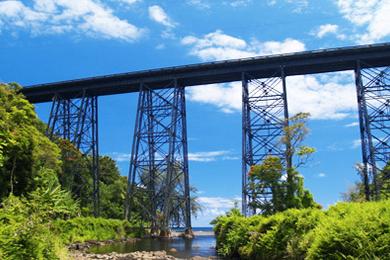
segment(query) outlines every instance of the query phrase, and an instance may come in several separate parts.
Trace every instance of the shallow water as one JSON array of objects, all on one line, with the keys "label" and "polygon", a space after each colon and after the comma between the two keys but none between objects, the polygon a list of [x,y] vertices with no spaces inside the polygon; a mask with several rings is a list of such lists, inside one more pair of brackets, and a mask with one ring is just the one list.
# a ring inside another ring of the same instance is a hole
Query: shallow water
[{"label": "shallow water", "polygon": [[[95,253],[108,253],[112,252],[123,253],[127,253],[137,251],[154,251],[165,250],[169,254],[178,258],[188,258],[194,256],[202,256],[206,257],[211,256],[216,256],[215,243],[216,241],[214,235],[211,235],[210,229],[194,229],[196,235],[194,239],[190,240],[179,237],[176,237],[168,239],[149,238],[141,239],[131,243],[116,243],[108,245],[94,247],[90,249],[90,252]],[[176,250],[176,252],[171,252],[172,248]]]}]

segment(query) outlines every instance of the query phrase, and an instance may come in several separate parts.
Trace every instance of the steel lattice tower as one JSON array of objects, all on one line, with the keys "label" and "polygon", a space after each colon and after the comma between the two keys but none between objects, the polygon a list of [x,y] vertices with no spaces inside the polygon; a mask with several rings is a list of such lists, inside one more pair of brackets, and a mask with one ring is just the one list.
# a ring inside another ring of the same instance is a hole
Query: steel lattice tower
[{"label": "steel lattice tower", "polygon": [[380,68],[368,68],[362,69],[362,67],[373,67],[362,63],[358,62],[355,72],[358,102],[358,107],[360,126],[363,166],[363,181],[365,185],[365,192],[367,200],[379,198],[380,192],[384,182],[389,180],[390,176],[385,176],[381,179],[377,178],[379,173],[390,160],[390,67]]},{"label": "steel lattice tower", "polygon": [[272,198],[272,194],[271,189],[264,184],[258,183],[262,187],[262,191],[258,193],[249,192],[249,180],[248,175],[251,166],[259,164],[268,156],[275,156],[280,158],[285,165],[286,161],[285,147],[281,143],[281,139],[284,134],[284,128],[288,123],[288,114],[286,94],[286,84],[283,69],[280,71],[275,73],[275,77],[263,79],[257,79],[246,73],[242,73],[242,99],[243,103],[242,112],[242,116],[243,120],[242,125],[243,130],[242,153],[242,192],[242,211],[244,215],[252,214],[256,214],[255,209],[250,210],[251,204],[255,202],[260,203],[269,203]]},{"label": "steel lattice tower", "polygon": [[83,91],[79,96],[72,98],[64,98],[59,95],[55,95],[53,99],[48,125],[47,134],[52,140],[55,135],[65,139],[66,139],[73,143],[85,156],[90,156],[91,162],[91,169],[93,181],[93,193],[94,215],[99,217],[99,163],[98,140],[98,98],[95,96],[89,96]]},{"label": "steel lattice tower", "polygon": [[170,226],[180,226],[184,224],[187,230],[191,230],[189,180],[188,171],[188,157],[186,123],[185,94],[184,87],[178,85],[177,81],[175,80],[162,89],[154,90],[141,83],[138,105],[128,180],[128,189],[126,211],[126,218],[130,218],[132,207],[142,207],[143,217],[152,223],[152,233],[159,229],[164,232],[168,232]]}]

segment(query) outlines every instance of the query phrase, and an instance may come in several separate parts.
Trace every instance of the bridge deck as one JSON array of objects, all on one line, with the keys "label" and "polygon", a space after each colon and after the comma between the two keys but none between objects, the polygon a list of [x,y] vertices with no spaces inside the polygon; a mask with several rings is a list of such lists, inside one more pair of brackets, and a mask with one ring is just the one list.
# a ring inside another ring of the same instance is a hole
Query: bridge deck
[{"label": "bridge deck", "polygon": [[99,96],[134,92],[138,92],[140,83],[143,82],[152,88],[160,88],[169,87],[173,79],[177,79],[182,86],[189,86],[237,81],[241,80],[242,73],[245,72],[255,77],[260,78],[279,76],[281,72],[280,68],[284,67],[285,75],[288,76],[341,71],[354,69],[358,60],[362,61],[362,67],[377,67],[390,65],[390,43],[328,49],[285,54],[264,56],[196,64],[118,74],[36,85],[26,87],[22,91],[31,102],[35,103],[51,101],[56,92],[65,97],[76,97],[84,88],[89,95]]}]

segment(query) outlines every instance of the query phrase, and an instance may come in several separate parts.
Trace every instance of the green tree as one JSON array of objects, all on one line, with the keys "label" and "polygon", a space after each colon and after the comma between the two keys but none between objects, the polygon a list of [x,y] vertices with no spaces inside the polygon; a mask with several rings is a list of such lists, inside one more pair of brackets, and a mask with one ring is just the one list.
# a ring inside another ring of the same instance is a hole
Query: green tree
[{"label": "green tree", "polygon": [[60,153],[60,149],[46,137],[43,131],[44,127],[42,122],[36,116],[33,106],[22,95],[18,93],[20,86],[16,84],[10,84],[8,85],[0,84],[0,134],[1,138],[0,145],[0,187],[0,200],[11,193],[17,195],[22,195],[35,189],[34,178],[38,176],[39,172],[42,167],[57,171],[61,168]]},{"label": "green tree", "polygon": [[[262,164],[258,165],[253,165],[250,170],[249,175],[249,183],[252,194],[254,198],[250,206],[254,208],[260,209],[264,214],[271,214],[284,209],[284,188],[281,182],[281,178],[283,173],[283,166],[280,158],[270,156],[265,159]],[[271,200],[267,200],[268,194],[272,195]],[[265,197],[262,197],[263,194],[267,194]]]},{"label": "green tree", "polygon": [[304,195],[306,194],[306,197],[310,197],[307,191],[303,191],[303,177],[299,175],[296,169],[306,164],[311,155],[315,152],[315,149],[311,147],[303,145],[303,142],[309,132],[307,126],[307,121],[310,115],[309,113],[299,113],[288,119],[289,124],[284,127],[284,135],[281,141],[286,148],[286,160],[287,186],[286,207],[289,208],[301,207],[301,203]]},{"label": "green tree", "polygon": [[[304,145],[303,142],[309,131],[307,127],[307,121],[310,115],[307,113],[299,113],[287,120],[289,124],[284,127],[284,134],[279,145],[286,147],[285,155],[286,157],[286,166],[284,167],[280,158],[272,156],[266,157],[261,164],[252,166],[249,175],[249,185],[250,191],[254,199],[250,206],[255,209],[259,209],[264,214],[272,214],[290,208],[296,208],[319,207],[319,205],[315,203],[312,195],[308,190],[304,189],[303,178],[296,169],[307,163],[311,155],[315,152],[314,148]],[[267,199],[270,195],[271,199]]]},{"label": "green tree", "polygon": [[102,156],[104,157],[100,157],[99,163],[100,171],[100,192],[101,216],[107,218],[111,218],[122,219],[124,215],[124,206],[126,194],[127,182],[127,177],[121,176],[119,171],[114,160],[107,156]]}]

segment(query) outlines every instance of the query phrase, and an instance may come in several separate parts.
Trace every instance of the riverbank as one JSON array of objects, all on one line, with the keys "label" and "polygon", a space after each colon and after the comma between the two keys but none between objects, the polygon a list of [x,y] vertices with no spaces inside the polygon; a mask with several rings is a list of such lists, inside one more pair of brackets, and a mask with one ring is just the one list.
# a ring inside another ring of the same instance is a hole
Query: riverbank
[{"label": "riverbank", "polygon": [[168,254],[164,251],[147,252],[143,251],[139,251],[130,253],[123,254],[119,254],[115,252],[110,253],[106,254],[91,254],[83,252],[72,252],[71,257],[76,260],[93,260],[97,259],[110,260],[131,260],[139,259],[162,260],[175,260],[176,258],[172,256],[166,255]]},{"label": "riverbank", "polygon": [[[80,252],[72,252],[71,255],[72,259],[79,260],[98,260],[96,259],[105,260],[137,260],[141,259],[154,260],[180,260],[184,258],[176,258],[167,254],[166,251],[155,251],[151,252],[141,251],[129,253],[123,254],[119,254],[114,252],[107,254],[91,254]],[[216,257],[207,257],[195,256],[190,258],[185,258],[186,259],[196,260],[219,259]]]},{"label": "riverbank", "polygon": [[113,240],[98,241],[92,240],[81,243],[74,243],[68,246],[68,248],[71,253],[73,259],[146,259],[217,259],[215,248],[215,241],[214,232],[207,230],[198,230],[194,232],[195,236],[193,239],[186,239],[182,237],[183,232],[173,231],[170,238],[154,238],[150,237],[121,239]]}]

